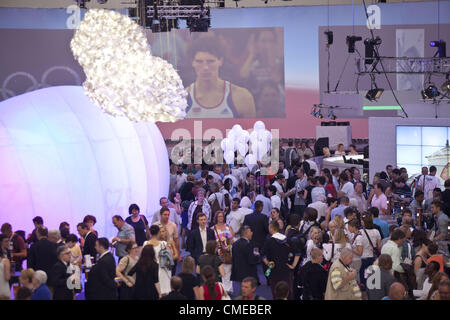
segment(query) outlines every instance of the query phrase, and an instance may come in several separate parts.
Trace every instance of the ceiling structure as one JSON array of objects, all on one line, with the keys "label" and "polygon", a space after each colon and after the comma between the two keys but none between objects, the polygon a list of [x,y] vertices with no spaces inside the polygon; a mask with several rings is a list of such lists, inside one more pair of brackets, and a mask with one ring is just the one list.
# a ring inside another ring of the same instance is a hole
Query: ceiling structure
[{"label": "ceiling structure", "polygon": [[[264,7],[297,6],[330,5],[345,5],[352,4],[353,0],[243,0],[237,1],[229,0],[225,0],[225,8],[236,8],[236,3],[239,8],[250,7]],[[75,0],[3,0],[0,3],[0,7],[19,8],[65,8],[76,3]],[[99,4],[96,0],[92,0],[86,4],[86,8],[96,8],[119,9],[134,7],[136,6],[136,1],[132,0],[109,0],[104,4]],[[386,0],[387,3],[420,2],[433,2],[436,0]],[[371,4],[378,3],[378,0],[366,0],[366,4]],[[363,0],[354,0],[355,4],[362,4]]]}]

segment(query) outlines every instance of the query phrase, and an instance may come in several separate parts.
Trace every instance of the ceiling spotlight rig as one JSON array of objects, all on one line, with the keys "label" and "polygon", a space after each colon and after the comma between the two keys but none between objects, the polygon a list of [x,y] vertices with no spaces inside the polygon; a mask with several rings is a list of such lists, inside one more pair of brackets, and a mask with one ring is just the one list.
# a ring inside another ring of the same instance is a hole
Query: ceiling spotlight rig
[{"label": "ceiling spotlight rig", "polygon": [[[333,121],[337,119],[336,111],[338,110],[347,109],[352,109],[351,107],[335,106],[326,105],[321,103],[319,104],[314,104],[311,111],[311,115],[316,118],[323,119],[325,114],[327,113],[327,117]],[[322,109],[324,109],[324,113],[322,113]]]}]

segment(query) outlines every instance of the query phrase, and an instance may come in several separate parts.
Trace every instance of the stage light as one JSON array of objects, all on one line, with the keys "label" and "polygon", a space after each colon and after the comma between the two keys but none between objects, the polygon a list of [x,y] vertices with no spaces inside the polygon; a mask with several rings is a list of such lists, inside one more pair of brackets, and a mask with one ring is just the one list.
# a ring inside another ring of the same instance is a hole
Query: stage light
[{"label": "stage light", "polygon": [[438,48],[438,50],[434,56],[439,55],[440,58],[445,58],[446,56],[446,42],[441,40],[437,41],[430,41],[430,47],[434,47]]},{"label": "stage light", "polygon": [[336,120],[336,118],[337,118],[332,110],[330,110],[328,115],[328,119],[329,118],[332,120]]},{"label": "stage light", "polygon": [[368,91],[365,97],[370,101],[377,101],[381,96],[384,91],[384,89],[380,88],[376,88]]},{"label": "stage light", "polygon": [[365,50],[365,58],[372,58],[372,59],[365,59],[365,64],[371,64],[373,63],[373,57],[375,56],[375,50],[374,48],[382,43],[382,40],[378,36],[374,39],[370,39],[368,38],[364,40]]},{"label": "stage light", "polygon": [[329,30],[327,31],[324,32],[324,33],[327,37],[327,44],[328,48],[332,43],[333,45],[333,32]]},{"label": "stage light", "polygon": [[358,36],[347,36],[346,38],[346,42],[348,46],[348,52],[350,53],[354,53],[355,51],[355,43],[362,40],[362,37]]},{"label": "stage light", "polygon": [[447,74],[446,77],[446,81],[442,84],[441,89],[442,91],[446,92],[450,92],[450,78],[449,80],[450,74]]},{"label": "stage light", "polygon": [[425,89],[421,91],[422,96],[424,100],[427,99],[433,99],[439,96],[440,94],[440,93],[437,88],[434,84],[430,83]]}]

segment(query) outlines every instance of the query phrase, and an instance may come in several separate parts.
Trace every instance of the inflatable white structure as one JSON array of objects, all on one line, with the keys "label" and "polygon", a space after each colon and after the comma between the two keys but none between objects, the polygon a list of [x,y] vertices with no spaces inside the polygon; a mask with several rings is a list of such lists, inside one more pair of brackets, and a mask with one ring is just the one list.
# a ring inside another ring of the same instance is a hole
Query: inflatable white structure
[{"label": "inflatable white structure", "polygon": [[149,122],[133,123],[125,117],[114,117],[105,113],[91,102],[84,92],[82,87],[72,86],[61,86],[47,88],[31,92],[0,102],[0,222],[11,222],[15,231],[20,229],[31,231],[33,227],[31,219],[35,216],[43,216],[45,225],[49,228],[58,228],[60,222],[65,221],[70,223],[72,233],[76,233],[76,225],[87,213],[97,216],[96,228],[100,235],[109,237],[115,235],[118,230],[112,225],[111,216],[118,214],[124,218],[128,217],[128,206],[132,203],[137,203],[141,209],[141,214],[149,216],[159,208],[159,198],[167,195],[169,187],[169,163],[167,150],[162,135],[154,123]]}]

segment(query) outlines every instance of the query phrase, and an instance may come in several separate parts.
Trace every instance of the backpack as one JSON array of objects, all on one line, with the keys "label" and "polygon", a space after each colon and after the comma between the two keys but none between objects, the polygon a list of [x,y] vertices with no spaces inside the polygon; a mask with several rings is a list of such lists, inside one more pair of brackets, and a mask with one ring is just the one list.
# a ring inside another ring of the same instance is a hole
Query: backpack
[{"label": "backpack", "polygon": [[292,162],[293,158],[293,153],[295,150],[295,148],[288,148],[285,153],[285,163],[286,167],[291,167]]},{"label": "backpack", "polygon": [[304,231],[303,230],[305,223],[303,223],[303,224],[299,231],[295,233],[292,237],[290,237],[291,241],[300,252],[302,257],[305,257],[307,248],[306,244],[308,240],[308,236],[309,232],[314,225],[315,227],[315,223],[310,226]]},{"label": "backpack", "polygon": [[161,268],[169,269],[169,270],[174,266],[174,262],[172,254],[166,247],[165,242],[162,242],[163,248],[161,248],[161,249],[158,256],[159,260],[159,264]]}]

